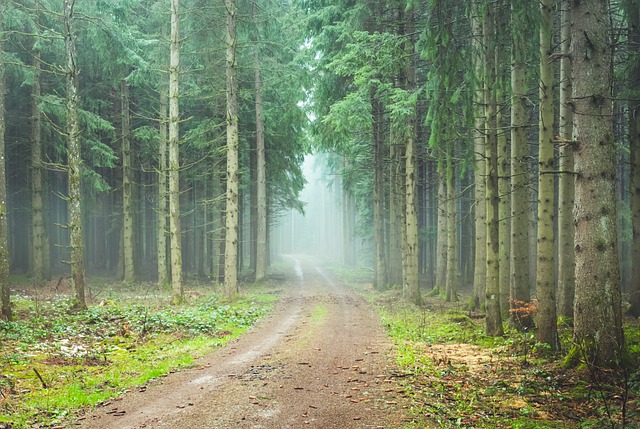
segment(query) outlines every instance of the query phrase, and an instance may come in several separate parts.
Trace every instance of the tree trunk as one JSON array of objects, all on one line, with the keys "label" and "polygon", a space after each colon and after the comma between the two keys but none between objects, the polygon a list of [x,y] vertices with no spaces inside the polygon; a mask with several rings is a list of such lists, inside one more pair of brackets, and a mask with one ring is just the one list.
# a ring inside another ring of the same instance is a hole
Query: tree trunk
[{"label": "tree trunk", "polygon": [[402,284],[402,231],[404,227],[404,218],[403,214],[404,208],[404,187],[401,185],[404,179],[403,172],[404,172],[401,145],[397,144],[395,137],[391,137],[389,147],[389,237],[388,241],[389,251],[389,262],[388,267],[389,283],[393,285],[398,285]]},{"label": "tree trunk", "polygon": [[179,45],[180,41],[179,30],[179,0],[171,0],[171,24],[170,47],[169,84],[169,134],[168,138],[169,152],[169,212],[170,234],[172,301],[175,305],[184,301],[184,292],[182,279],[181,224],[180,216],[179,147],[179,88],[180,58]]},{"label": "tree trunk", "polygon": [[132,163],[129,94],[129,89],[126,81],[122,78],[121,83],[121,106],[122,130],[122,153],[123,187],[122,191],[123,205],[123,236],[124,270],[124,282],[131,283],[135,282],[134,259],[134,245],[133,222],[134,215],[133,198],[133,176]]},{"label": "tree trunk", "polygon": [[[404,243],[404,271],[403,275],[404,281],[404,295],[411,302],[417,305],[422,305],[422,299],[419,286],[418,261],[418,220],[416,207],[417,203],[417,148],[416,135],[417,129],[416,122],[415,105],[412,105],[413,112],[409,116],[407,126],[407,140],[405,154],[405,229],[406,239]],[[407,12],[407,32],[408,36],[405,51],[409,59],[407,67],[407,91],[411,94],[416,90],[414,30],[415,29],[413,5]]]},{"label": "tree trunk", "polygon": [[[7,189],[5,157],[5,111],[5,99],[6,89],[5,74],[4,51],[4,37],[0,38],[0,281],[2,308],[2,315],[5,320],[11,320],[12,316],[11,297],[9,279],[9,256],[7,210]],[[0,12],[5,13],[6,5],[6,0],[0,0]],[[0,19],[0,33],[4,36],[3,29],[3,23]]]},{"label": "tree trunk", "polygon": [[632,270],[630,290],[630,305],[629,313],[636,317],[640,317],[640,93],[638,89],[640,84],[640,12],[633,4],[628,6],[627,17],[629,24],[629,43],[633,53],[631,62],[635,65],[629,70],[628,85],[633,91],[629,106],[630,176],[630,186],[632,225],[633,234],[632,249]]},{"label": "tree trunk", "polygon": [[236,78],[236,46],[237,42],[236,31],[236,7],[235,0],[226,0],[227,20],[226,51],[226,87],[227,109],[226,119],[227,125],[227,164],[226,217],[225,254],[224,270],[225,293],[230,299],[238,293],[237,275],[238,271],[237,263],[238,257],[238,218],[239,214],[238,187],[238,164],[238,103],[237,98],[238,84]]},{"label": "tree trunk", "polygon": [[68,159],[68,226],[70,241],[70,247],[71,271],[76,301],[73,306],[81,310],[86,309],[83,249],[83,232],[81,202],[81,150],[79,138],[80,134],[78,112],[78,75],[76,45],[76,36],[74,26],[75,16],[74,12],[75,0],[64,0],[64,33],[66,52],[66,84],[67,94],[66,98],[67,118],[67,126],[66,131]]},{"label": "tree trunk", "polygon": [[484,106],[484,88],[483,47],[483,28],[480,15],[480,0],[474,0],[473,5],[472,30],[473,38],[472,42],[474,54],[473,58],[476,84],[474,94],[474,113],[475,121],[473,133],[474,149],[474,173],[475,189],[474,193],[475,205],[475,246],[474,265],[473,298],[472,308],[478,310],[484,300],[486,284],[486,205],[485,201],[486,185],[485,139]]},{"label": "tree trunk", "polygon": [[555,201],[554,190],[554,109],[553,83],[554,77],[553,63],[551,59],[552,50],[553,8],[554,0],[540,0],[540,73],[539,96],[540,102],[539,125],[538,217],[537,248],[536,293],[538,302],[537,307],[537,341],[549,345],[552,351],[557,351],[559,347],[559,341],[557,331],[557,323],[555,287],[554,228]]},{"label": "tree trunk", "polygon": [[457,236],[456,232],[457,228],[456,209],[456,179],[455,177],[456,171],[454,163],[454,140],[449,139],[446,144],[446,189],[447,197],[446,201],[447,213],[447,217],[446,224],[448,225],[447,232],[446,266],[445,301],[457,301],[456,287],[458,272],[457,267],[458,263],[457,258]]},{"label": "tree trunk", "polygon": [[255,54],[255,86],[256,98],[255,102],[256,116],[256,145],[257,167],[257,215],[256,260],[256,269],[255,282],[265,279],[267,266],[267,212],[266,179],[265,139],[264,122],[262,84],[260,61],[257,48]]},{"label": "tree trunk", "polygon": [[527,136],[528,118],[526,106],[528,93],[526,81],[526,48],[525,31],[526,25],[523,21],[524,13],[523,9],[524,3],[520,0],[512,0],[512,37],[511,100],[511,213],[510,280],[510,323],[517,329],[522,330],[533,327],[531,315],[518,309],[523,308],[525,304],[530,302],[529,229],[529,174],[527,162],[528,154]]},{"label": "tree trunk", "polygon": [[[41,78],[42,74],[40,52],[38,46],[39,41],[36,35],[32,51],[33,82],[31,106],[31,168],[32,190],[32,235],[33,257],[33,283],[37,286],[42,285],[49,277],[49,270],[45,262],[48,258],[44,255],[48,250],[46,243],[44,221],[42,148],[42,120],[39,104],[41,96]],[[39,2],[36,2],[36,19],[39,24]],[[37,25],[34,31],[38,32]]]},{"label": "tree trunk", "polygon": [[159,106],[159,130],[158,153],[158,169],[157,173],[158,189],[158,202],[157,215],[158,219],[157,236],[157,283],[160,288],[168,287],[169,283],[169,273],[167,263],[167,119],[167,111],[168,97],[166,91],[166,80],[165,84],[161,84],[159,90],[160,95]]},{"label": "tree trunk", "polygon": [[373,169],[373,202],[375,261],[375,276],[374,287],[378,290],[382,290],[386,288],[388,284],[388,279],[387,266],[385,258],[384,205],[384,201],[385,197],[384,193],[383,140],[383,136],[381,132],[382,105],[376,97],[375,88],[372,88],[371,93],[372,117],[372,147]]},{"label": "tree trunk", "polygon": [[485,292],[486,302],[486,333],[490,336],[499,336],[503,334],[502,322],[500,309],[499,278],[499,232],[498,205],[499,201],[498,188],[497,141],[497,124],[496,120],[497,108],[495,89],[496,82],[495,65],[495,54],[496,48],[495,43],[494,4],[487,4],[484,19],[484,31],[483,35],[485,51],[485,83],[486,123],[485,127],[486,139],[485,155],[486,163],[486,186],[485,193],[486,215],[486,288]]},{"label": "tree trunk", "polygon": [[[559,158],[559,174],[558,208],[558,315],[567,318],[572,318],[575,292],[575,269],[573,212],[575,179],[573,173],[574,165],[572,140],[573,136],[573,114],[570,107],[571,103],[572,83],[572,65],[569,57],[562,56],[560,66],[560,78],[559,129],[560,133]],[[571,37],[570,21],[571,17],[570,0],[561,0],[561,53],[569,52]]]},{"label": "tree trunk", "polygon": [[574,344],[588,360],[598,365],[612,365],[621,358],[620,353],[623,346],[620,287],[617,248],[615,150],[612,126],[610,48],[608,25],[607,2],[603,0],[573,0],[572,5],[572,21],[571,47],[573,66],[573,103],[575,107],[575,201],[574,206],[576,281],[574,319]]},{"label": "tree trunk", "polygon": [[[437,167],[438,186],[437,199],[437,214],[436,261],[436,279],[434,287],[432,291],[429,295],[434,296],[445,290],[446,285],[447,263],[447,182],[446,157],[440,156],[440,160]],[[440,153],[444,152],[441,149]]]}]

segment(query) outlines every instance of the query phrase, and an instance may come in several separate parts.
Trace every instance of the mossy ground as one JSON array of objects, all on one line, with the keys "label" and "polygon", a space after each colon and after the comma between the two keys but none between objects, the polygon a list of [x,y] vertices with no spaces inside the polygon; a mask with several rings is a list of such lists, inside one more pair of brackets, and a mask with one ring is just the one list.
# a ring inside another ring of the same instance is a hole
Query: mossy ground
[{"label": "mossy ground", "polygon": [[[640,325],[636,319],[626,319],[625,324],[628,358],[626,368],[610,369],[588,367],[585,363],[573,369],[564,368],[564,354],[549,355],[543,346],[536,343],[535,332],[521,332],[507,329],[505,336],[496,338],[484,336],[484,315],[464,309],[469,296],[462,291],[459,302],[447,303],[436,297],[426,297],[424,307],[416,307],[402,301],[400,290],[374,291],[370,284],[371,273],[367,270],[336,270],[345,280],[378,308],[386,329],[395,342],[399,371],[395,377],[410,414],[405,428],[514,428],[528,429],[551,428],[640,428]],[[571,327],[566,323],[560,323],[563,350],[568,351],[571,345]]]}]

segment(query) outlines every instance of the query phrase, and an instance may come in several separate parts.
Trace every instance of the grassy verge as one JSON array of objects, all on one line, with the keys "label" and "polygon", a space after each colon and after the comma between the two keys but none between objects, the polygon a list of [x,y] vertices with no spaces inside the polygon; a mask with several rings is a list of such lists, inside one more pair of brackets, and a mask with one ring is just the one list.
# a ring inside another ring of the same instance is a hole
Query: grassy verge
[{"label": "grassy verge", "polygon": [[[484,335],[484,317],[464,310],[465,297],[461,296],[459,303],[446,303],[436,298],[426,298],[426,306],[419,308],[405,303],[397,289],[378,293],[370,287],[369,273],[355,270],[341,275],[345,281],[378,308],[383,324],[396,344],[398,371],[396,379],[410,416],[404,428],[511,428],[529,429],[552,428],[640,428],[640,326],[637,320],[627,319],[625,326],[629,363],[626,367],[613,370],[591,367],[585,363],[572,370],[563,369],[563,356],[551,356],[536,342],[534,333],[508,330],[504,337],[492,338]],[[572,329],[565,324],[560,327],[564,350],[569,350]]]},{"label": "grassy verge", "polygon": [[13,322],[0,322],[0,427],[15,429],[56,426],[79,410],[119,396],[133,389],[144,389],[147,382],[171,372],[193,366],[195,360],[244,332],[266,313],[278,296],[283,285],[274,282],[265,282],[260,285],[247,288],[242,297],[234,302],[225,302],[210,288],[190,285],[188,304],[170,307],[167,292],[144,285],[93,285],[94,302],[86,312],[71,312],[69,295],[24,289],[14,302],[17,316]]}]

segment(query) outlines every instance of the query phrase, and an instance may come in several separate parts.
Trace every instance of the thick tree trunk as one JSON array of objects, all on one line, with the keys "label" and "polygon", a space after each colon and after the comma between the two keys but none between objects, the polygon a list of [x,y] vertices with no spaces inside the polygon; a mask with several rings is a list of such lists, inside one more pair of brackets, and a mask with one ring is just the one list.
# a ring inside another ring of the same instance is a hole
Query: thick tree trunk
[{"label": "thick tree trunk", "polygon": [[158,200],[157,215],[158,219],[157,236],[157,283],[160,288],[168,287],[169,283],[169,273],[167,263],[167,158],[167,113],[168,97],[166,91],[166,86],[162,83],[159,90],[160,94],[159,107],[159,130],[157,183],[158,181]]},{"label": "thick tree trunk", "polygon": [[571,47],[573,66],[573,104],[575,108],[575,159],[576,183],[574,204],[576,277],[574,320],[574,344],[588,360],[598,365],[614,365],[619,358],[623,343],[620,286],[617,247],[615,149],[612,126],[610,48],[606,0],[572,0],[572,20]]},{"label": "thick tree trunk", "polygon": [[388,242],[389,250],[389,262],[388,267],[389,283],[393,285],[398,285],[402,284],[402,231],[404,227],[403,205],[404,197],[404,188],[402,184],[404,180],[404,165],[401,146],[394,141],[395,137],[390,140],[389,149],[389,238]]},{"label": "thick tree trunk", "polygon": [[[11,320],[12,316],[11,297],[9,279],[9,258],[7,208],[7,189],[5,157],[5,131],[6,127],[5,122],[5,97],[6,89],[5,74],[4,51],[4,39],[0,36],[0,280],[2,313],[2,317],[6,320]],[[0,0],[0,13],[4,15],[7,3],[6,0]],[[0,19],[0,35],[3,28],[3,23]]]},{"label": "thick tree trunk", "polygon": [[238,156],[238,104],[237,97],[238,85],[236,75],[236,46],[237,42],[236,31],[236,9],[235,0],[226,0],[227,20],[226,53],[226,86],[227,108],[226,118],[227,126],[227,164],[226,215],[226,222],[224,274],[225,290],[227,297],[231,298],[238,293],[238,283],[237,278],[238,268],[237,264],[238,258],[238,218],[239,214],[238,185],[239,176],[238,167],[239,163]]},{"label": "thick tree trunk", "polygon": [[169,210],[171,262],[172,301],[175,305],[184,301],[184,292],[182,278],[182,241],[180,214],[180,191],[179,172],[180,168],[179,157],[179,90],[180,56],[179,46],[180,42],[179,29],[179,0],[171,0],[171,24],[170,47],[169,84],[169,134],[168,138],[169,156],[168,180],[169,184]]},{"label": "thick tree trunk", "polygon": [[121,82],[121,109],[122,127],[121,131],[122,147],[122,164],[123,186],[122,190],[123,212],[123,245],[124,267],[124,280],[127,284],[135,282],[134,247],[133,221],[134,217],[133,184],[134,180],[133,178],[131,144],[131,137],[129,95],[129,90],[127,82],[123,79]]},{"label": "thick tree trunk", "polygon": [[540,29],[540,72],[539,95],[540,102],[539,125],[539,141],[538,206],[537,261],[536,281],[537,287],[537,341],[549,345],[552,351],[559,350],[559,341],[557,331],[557,322],[555,288],[554,227],[555,201],[554,190],[554,104],[553,88],[554,72],[551,58],[552,50],[553,8],[554,0],[541,0],[540,5],[541,24]]},{"label": "thick tree trunk", "polygon": [[[497,111],[496,122],[498,127],[497,138],[498,189],[499,199],[498,215],[499,221],[499,278],[500,306],[502,319],[506,320],[509,316],[510,282],[510,239],[509,204],[510,200],[509,193],[510,180],[509,159],[509,148],[507,138],[507,122],[501,108]],[[496,93],[500,95],[500,103],[508,103],[505,95],[507,91],[506,77],[502,65],[505,59],[501,49],[496,49]],[[500,11],[499,28],[507,25],[504,18],[505,11]]]},{"label": "thick tree trunk", "polygon": [[629,69],[628,86],[633,91],[629,105],[630,174],[629,189],[631,197],[631,210],[633,235],[632,248],[632,269],[630,289],[630,304],[629,314],[640,318],[640,89],[640,42],[640,11],[635,4],[628,4],[627,9],[627,17],[629,28],[629,42],[632,53],[631,59],[633,66]]},{"label": "thick tree trunk", "polygon": [[76,47],[76,36],[74,27],[75,15],[74,10],[75,0],[64,0],[64,35],[66,51],[66,84],[67,94],[66,99],[67,121],[66,133],[67,139],[68,165],[68,227],[70,239],[70,247],[71,271],[76,301],[74,306],[79,309],[86,309],[83,246],[83,233],[81,199],[81,167],[82,163],[80,141],[80,133],[78,113],[78,73]]},{"label": "thick tree trunk", "polygon": [[478,310],[484,301],[486,282],[486,205],[485,201],[486,185],[485,138],[484,88],[483,43],[483,28],[480,15],[480,0],[474,0],[473,5],[472,28],[473,59],[475,72],[474,111],[475,122],[473,131],[474,151],[474,174],[475,188],[474,192],[475,206],[475,246],[472,308]]},{"label": "thick tree trunk", "polygon": [[526,107],[528,92],[526,81],[526,56],[525,25],[522,20],[524,3],[520,0],[512,0],[512,34],[511,103],[511,203],[510,290],[510,324],[520,330],[532,327],[531,314],[519,310],[530,301],[529,230],[528,216],[529,212],[529,174],[527,160],[529,155],[527,141],[528,116]]},{"label": "thick tree trunk", "polygon": [[267,266],[267,210],[266,177],[265,139],[263,105],[262,82],[260,60],[256,47],[255,58],[255,86],[256,98],[255,102],[256,116],[256,141],[257,171],[257,209],[256,218],[257,226],[256,249],[256,270],[255,281],[259,281],[265,278]]},{"label": "thick tree trunk", "polygon": [[437,206],[437,224],[436,253],[436,278],[434,287],[432,291],[429,295],[434,296],[445,290],[446,285],[447,263],[447,185],[446,158],[441,156],[439,162],[437,175],[438,179]]},{"label": "thick tree trunk", "polygon": [[[32,235],[33,257],[33,283],[37,286],[42,285],[49,277],[49,270],[45,262],[49,259],[45,254],[48,250],[47,241],[45,236],[44,217],[43,192],[42,139],[42,118],[39,106],[41,95],[41,78],[42,74],[40,52],[37,46],[39,40],[35,39],[32,51],[32,58],[33,80],[31,107],[31,168],[32,190]],[[35,7],[39,10],[39,1]],[[40,12],[36,9],[37,18]]]},{"label": "thick tree trunk", "polygon": [[[572,140],[573,136],[573,114],[571,110],[572,76],[571,61],[569,57],[563,55],[560,65],[560,78],[559,129],[560,133],[559,158],[559,168],[558,215],[558,315],[572,319],[574,302],[575,280],[574,235],[573,212],[575,181],[573,173],[574,165]],[[565,53],[569,52],[571,37],[570,21],[571,17],[570,0],[561,0],[561,52]]]},{"label": "thick tree trunk", "polygon": [[496,83],[495,64],[495,45],[494,4],[487,4],[484,19],[484,31],[483,35],[485,51],[484,66],[485,82],[486,124],[485,128],[486,138],[485,156],[486,164],[486,186],[485,193],[486,215],[486,288],[485,292],[486,304],[486,333],[490,336],[499,336],[503,334],[502,320],[500,311],[499,268],[499,225],[498,212],[499,206],[498,181],[497,124],[496,120],[497,110],[495,87]]}]

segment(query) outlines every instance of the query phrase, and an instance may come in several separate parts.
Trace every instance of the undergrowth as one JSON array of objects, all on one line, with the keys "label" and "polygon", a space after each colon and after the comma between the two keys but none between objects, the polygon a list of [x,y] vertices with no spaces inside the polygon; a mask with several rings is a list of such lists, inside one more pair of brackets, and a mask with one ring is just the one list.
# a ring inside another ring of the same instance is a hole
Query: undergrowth
[{"label": "undergrowth", "polygon": [[[640,428],[640,325],[637,320],[627,320],[625,326],[627,357],[626,366],[615,369],[593,368],[584,363],[571,370],[563,368],[563,354],[551,355],[542,345],[538,344],[533,330],[523,332],[507,329],[503,337],[492,338],[484,335],[484,315],[463,309],[464,296],[456,303],[446,303],[437,298],[427,297],[423,307],[418,308],[403,301],[399,290],[374,291],[361,269],[343,277],[347,283],[378,308],[384,326],[396,345],[398,371],[396,379],[411,415],[404,428],[509,428],[516,429],[569,428],[594,429]],[[571,329],[569,324],[559,324],[563,350],[568,351],[571,345]]]},{"label": "undergrowth", "polygon": [[193,366],[195,360],[243,332],[268,311],[272,302],[277,299],[277,285],[265,283],[233,302],[224,302],[210,289],[191,290],[192,298],[183,306],[169,306],[166,293],[156,291],[155,298],[144,300],[134,284],[123,290],[113,287],[101,294],[106,298],[96,302],[83,312],[72,312],[69,296],[57,294],[48,296],[39,290],[28,291],[14,300],[16,319],[10,322],[0,321],[0,427],[15,429],[53,426],[62,422],[84,407],[95,405],[134,389],[144,389],[145,383],[171,372]]}]

